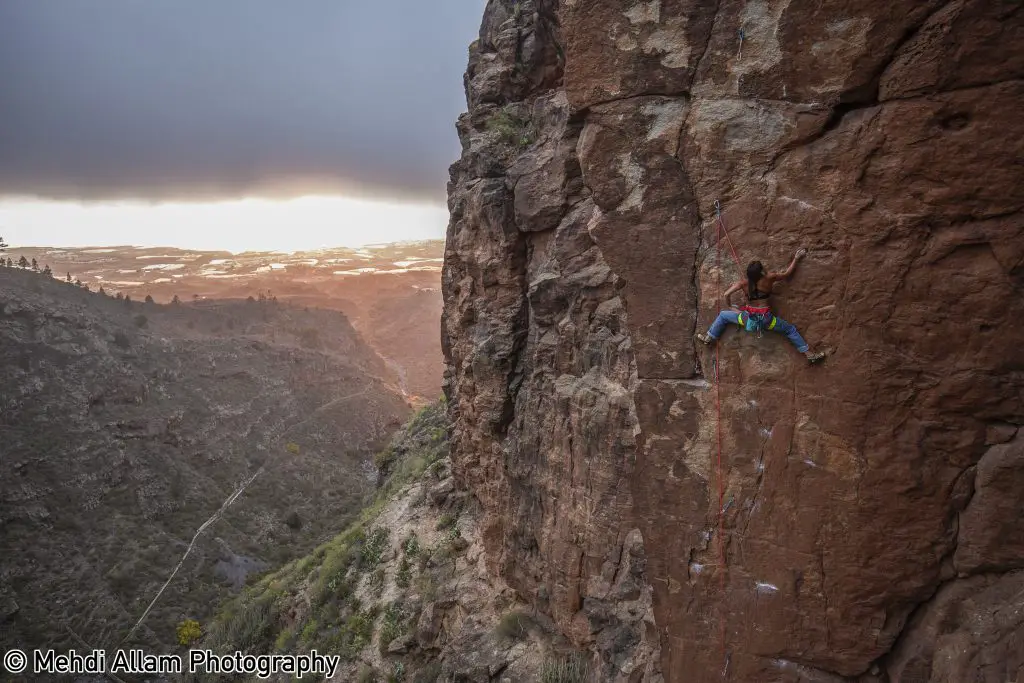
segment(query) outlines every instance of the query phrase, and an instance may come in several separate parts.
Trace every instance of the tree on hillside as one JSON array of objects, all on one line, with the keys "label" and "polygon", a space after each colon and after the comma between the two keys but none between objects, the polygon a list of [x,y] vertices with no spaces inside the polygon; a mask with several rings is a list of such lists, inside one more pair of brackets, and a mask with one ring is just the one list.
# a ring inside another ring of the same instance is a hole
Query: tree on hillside
[{"label": "tree on hillside", "polygon": [[23,254],[19,259],[18,263],[19,267],[24,269],[28,267],[29,263]]},{"label": "tree on hillside", "polygon": [[37,271],[39,270],[39,266],[37,260],[34,258],[32,258],[31,263],[31,267],[33,271]]},{"label": "tree on hillside", "polygon": [[73,281],[71,277],[70,272],[68,272],[66,276],[66,282],[68,283],[72,283]]},{"label": "tree on hillside", "polygon": [[147,294],[144,300],[146,304],[153,304],[154,300],[152,296]]},{"label": "tree on hillside", "polygon": [[126,295],[124,299],[125,304],[130,306],[130,305],[132,302],[130,295]]},{"label": "tree on hillside", "polygon": [[9,245],[5,242],[2,236],[0,236],[0,252],[2,252],[7,249]]},{"label": "tree on hillside", "polygon": [[124,297],[123,293],[119,291],[116,295],[116,300],[120,301],[124,299]]},{"label": "tree on hillside", "polygon": [[14,264],[11,258],[8,257],[6,261],[6,264],[8,268],[14,267]]},{"label": "tree on hillside", "polygon": [[101,285],[98,291],[99,294],[103,296],[106,296],[106,293],[104,289]]},{"label": "tree on hillside", "polygon": [[52,277],[52,271],[49,265],[48,264],[44,266],[43,275],[47,276],[48,277]]},{"label": "tree on hillside", "polygon": [[180,298],[175,294],[172,299],[171,304],[174,305],[178,305],[182,302],[180,302]]},{"label": "tree on hillside", "polygon": [[76,279],[74,282],[75,286],[76,286],[80,288],[84,285],[83,284],[80,279]]}]

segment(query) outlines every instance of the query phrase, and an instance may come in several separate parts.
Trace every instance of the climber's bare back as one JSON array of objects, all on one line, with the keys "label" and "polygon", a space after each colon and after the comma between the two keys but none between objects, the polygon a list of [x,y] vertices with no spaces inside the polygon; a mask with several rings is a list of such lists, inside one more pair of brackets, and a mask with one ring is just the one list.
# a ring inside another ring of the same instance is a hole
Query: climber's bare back
[{"label": "climber's bare back", "polygon": [[[750,297],[749,286],[747,280],[738,280],[730,287],[730,291],[738,291],[742,292],[746,299],[748,304],[752,306],[763,305],[767,305],[768,299],[763,297],[753,300]],[[759,293],[763,295],[772,293],[775,282],[780,279],[785,278],[775,273],[771,273],[759,279],[756,286]]]}]

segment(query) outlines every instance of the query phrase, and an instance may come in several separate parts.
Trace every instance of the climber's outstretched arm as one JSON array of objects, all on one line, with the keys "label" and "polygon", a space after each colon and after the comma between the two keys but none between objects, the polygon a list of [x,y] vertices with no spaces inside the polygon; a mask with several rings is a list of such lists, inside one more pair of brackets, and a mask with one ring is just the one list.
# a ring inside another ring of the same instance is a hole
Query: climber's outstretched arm
[{"label": "climber's outstretched arm", "polygon": [[730,298],[735,292],[743,290],[744,282],[742,281],[738,281],[733,284],[724,292],[723,297],[725,303],[730,309],[739,310],[739,307],[731,302]]},{"label": "climber's outstretched arm", "polygon": [[795,254],[785,271],[770,273],[769,277],[775,280],[791,278],[795,270],[798,261],[806,255],[807,250],[801,247]]}]

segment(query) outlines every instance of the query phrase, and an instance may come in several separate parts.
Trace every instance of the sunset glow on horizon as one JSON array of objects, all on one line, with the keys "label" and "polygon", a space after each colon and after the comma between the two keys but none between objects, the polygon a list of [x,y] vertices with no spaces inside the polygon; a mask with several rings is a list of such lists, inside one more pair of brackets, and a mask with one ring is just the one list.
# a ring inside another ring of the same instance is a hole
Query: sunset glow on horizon
[{"label": "sunset glow on horizon", "polygon": [[449,213],[444,206],[325,196],[307,196],[286,200],[255,198],[196,203],[175,202],[151,203],[132,201],[80,203],[24,199],[0,200],[0,234],[10,245],[63,247],[104,246],[173,246],[186,249],[219,250],[237,253],[248,251],[299,251],[333,247],[357,247],[369,244],[440,239],[444,238]]}]

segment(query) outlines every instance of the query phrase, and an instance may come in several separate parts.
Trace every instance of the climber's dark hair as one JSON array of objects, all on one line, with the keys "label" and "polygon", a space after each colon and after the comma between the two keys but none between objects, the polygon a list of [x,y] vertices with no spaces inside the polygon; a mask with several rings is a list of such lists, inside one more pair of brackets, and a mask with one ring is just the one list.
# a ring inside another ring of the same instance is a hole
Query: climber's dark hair
[{"label": "climber's dark hair", "polygon": [[764,277],[764,265],[759,261],[752,261],[747,268],[748,290],[748,296],[752,297],[757,290],[757,282]]}]

